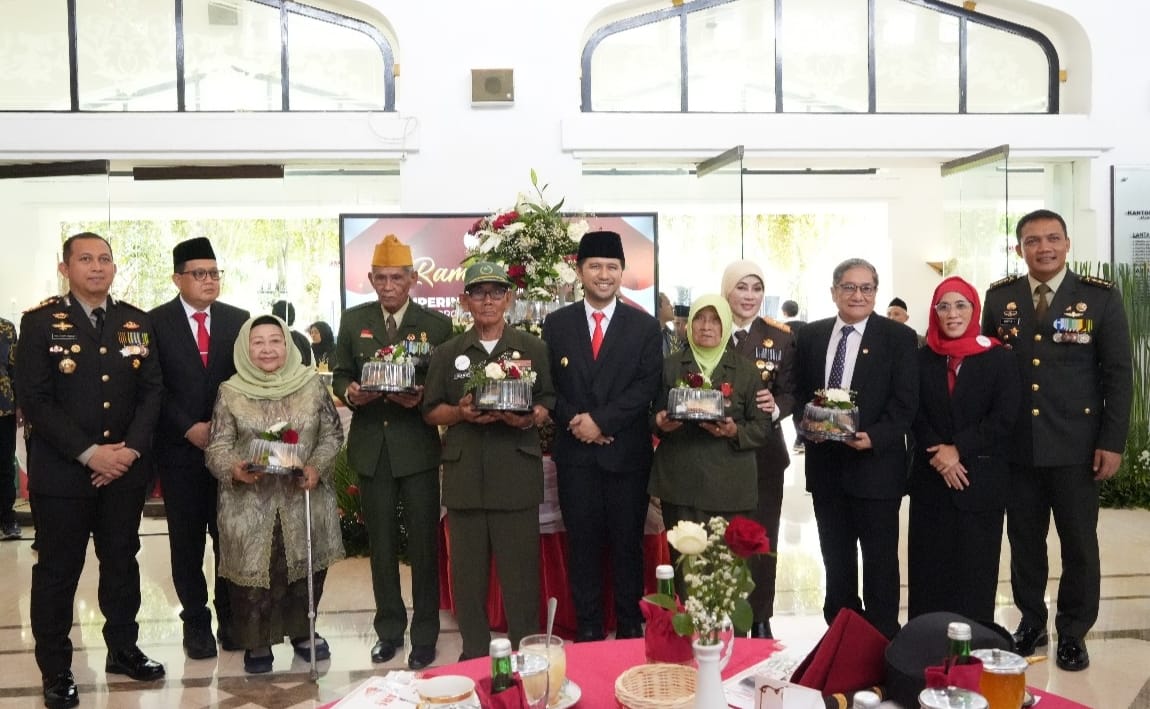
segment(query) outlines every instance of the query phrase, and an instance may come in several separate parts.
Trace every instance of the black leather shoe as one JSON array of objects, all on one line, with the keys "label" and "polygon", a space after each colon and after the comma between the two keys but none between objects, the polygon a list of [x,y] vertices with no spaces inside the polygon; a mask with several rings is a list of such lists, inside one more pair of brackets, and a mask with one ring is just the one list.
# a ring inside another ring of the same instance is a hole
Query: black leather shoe
[{"label": "black leather shoe", "polygon": [[411,670],[420,670],[425,668],[432,664],[436,657],[436,647],[433,645],[413,645],[408,658],[408,665]]},{"label": "black leather shoe", "polygon": [[135,646],[120,650],[109,651],[105,668],[107,673],[121,674],[126,675],[137,681],[152,681],[164,677],[165,671],[163,665],[150,659]]},{"label": "black leather shoe", "polygon": [[1078,671],[1085,670],[1090,664],[1089,655],[1084,642],[1080,639],[1074,637],[1067,636],[1058,638],[1058,643],[1056,663],[1059,668],[1066,671]]},{"label": "black leather shoe", "polygon": [[615,639],[631,639],[644,637],[643,628],[641,624],[619,624],[616,629],[615,635]]},{"label": "black leather shoe", "polygon": [[186,656],[190,659],[196,660],[217,657],[217,649],[215,637],[211,633],[209,628],[195,627],[185,625],[183,632],[183,646]]},{"label": "black leather shoe", "polygon": [[252,650],[245,650],[244,657],[244,664],[245,672],[252,674],[262,674],[272,672],[274,661],[274,656],[269,647],[263,647]]},{"label": "black leather shoe", "polygon": [[399,648],[402,647],[402,640],[396,641],[380,639],[372,648],[371,653],[371,661],[378,664],[387,662],[394,658]]},{"label": "black leather shoe", "polygon": [[1016,652],[1023,656],[1029,656],[1034,654],[1037,647],[1046,646],[1049,642],[1048,634],[1045,628],[1025,625],[1020,625],[1012,636],[1015,644]]},{"label": "black leather shoe", "polygon": [[773,639],[773,636],[769,620],[764,621],[754,621],[750,630],[750,638],[767,639]]},{"label": "black leather shoe", "polygon": [[577,631],[575,643],[599,641],[605,639],[604,633],[600,630],[594,630],[586,628],[582,628]]},{"label": "black leather shoe", "polygon": [[44,704],[49,709],[67,709],[78,706],[79,702],[78,693],[73,676],[69,670],[44,681],[43,690]]}]

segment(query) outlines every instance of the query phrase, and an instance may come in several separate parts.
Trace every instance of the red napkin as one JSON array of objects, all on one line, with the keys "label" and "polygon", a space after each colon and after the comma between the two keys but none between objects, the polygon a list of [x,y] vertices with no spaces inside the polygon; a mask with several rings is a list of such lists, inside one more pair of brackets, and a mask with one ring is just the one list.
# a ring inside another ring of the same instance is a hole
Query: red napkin
[{"label": "red napkin", "polygon": [[925,679],[927,688],[942,688],[953,686],[976,692],[979,691],[983,665],[980,659],[976,657],[971,657],[968,664],[954,665],[950,667],[948,671],[945,665],[929,666],[925,668]]},{"label": "red napkin", "polygon": [[480,705],[486,709],[529,709],[523,697],[523,692],[520,679],[514,677],[511,687],[499,693],[492,694],[492,682],[490,677],[482,677],[476,683],[476,693],[480,701]]},{"label": "red napkin", "polygon": [[884,652],[890,641],[855,611],[844,608],[838,614],[824,635],[796,670],[791,679],[794,683],[821,691],[824,695],[853,692],[866,687],[883,684],[885,676]]},{"label": "red napkin", "polygon": [[640,607],[646,621],[644,639],[647,662],[657,662],[687,664],[693,660],[692,638],[677,635],[673,625],[673,612],[641,598]]}]

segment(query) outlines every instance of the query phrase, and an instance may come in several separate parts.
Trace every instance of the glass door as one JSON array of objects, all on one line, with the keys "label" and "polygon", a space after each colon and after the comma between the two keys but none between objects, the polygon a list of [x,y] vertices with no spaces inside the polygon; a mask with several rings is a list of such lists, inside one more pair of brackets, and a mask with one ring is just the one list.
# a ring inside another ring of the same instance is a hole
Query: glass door
[{"label": "glass door", "polygon": [[960,275],[982,293],[989,284],[1005,276],[1019,272],[1009,214],[1009,145],[1002,145],[978,153],[946,162],[941,167],[943,190],[945,241],[949,247],[947,260],[930,264],[943,276]]}]

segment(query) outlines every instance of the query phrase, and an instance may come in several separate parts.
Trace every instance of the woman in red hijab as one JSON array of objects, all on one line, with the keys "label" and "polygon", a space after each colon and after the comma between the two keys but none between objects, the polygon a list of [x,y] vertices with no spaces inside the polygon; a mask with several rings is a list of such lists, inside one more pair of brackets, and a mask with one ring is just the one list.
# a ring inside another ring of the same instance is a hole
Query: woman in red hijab
[{"label": "woman in red hijab", "polygon": [[920,348],[920,401],[914,428],[916,446],[910,486],[908,582],[910,618],[933,611],[949,611],[988,625],[993,621],[1005,505],[1008,489],[1010,433],[1017,415],[1021,396],[1018,371],[1012,357],[997,339],[979,334],[981,303],[973,286],[957,276],[942,280],[933,295],[925,348]]}]

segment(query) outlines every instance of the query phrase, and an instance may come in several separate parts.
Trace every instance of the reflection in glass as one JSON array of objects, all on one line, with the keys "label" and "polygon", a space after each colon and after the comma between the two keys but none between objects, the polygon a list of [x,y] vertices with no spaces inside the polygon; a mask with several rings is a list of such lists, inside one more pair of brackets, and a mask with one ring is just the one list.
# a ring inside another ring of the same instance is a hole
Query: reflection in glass
[{"label": "reflection in glass", "polygon": [[282,110],[282,96],[280,67],[281,45],[279,10],[253,2],[240,3],[239,12],[224,18],[209,10],[210,0],[186,0],[184,22],[186,53],[185,58],[187,111],[212,110]]},{"label": "reflection in glass", "polygon": [[876,0],[876,111],[881,112],[907,113],[922,112],[955,113],[959,108],[959,23],[958,18],[909,4],[900,0]]},{"label": "reflection in glass", "polygon": [[839,0],[804,0],[804,2],[784,2],[782,18],[784,112],[868,112],[868,29],[867,2],[844,3]]},{"label": "reflection in glass", "polygon": [[173,3],[150,0],[89,0],[77,5],[78,81],[81,110],[120,111],[174,111],[177,107],[175,83],[176,73],[176,39]]},{"label": "reflection in glass", "polygon": [[289,50],[290,104],[291,110],[382,110],[385,103],[384,62],[379,46],[368,36],[358,31],[299,15],[290,15]]},{"label": "reflection in glass", "polygon": [[0,74],[0,110],[68,110],[70,106],[67,23],[67,4],[60,2],[21,3],[20,11],[5,10],[0,25],[0,64],[4,69]]},{"label": "reflection in glass", "polygon": [[592,107],[597,111],[679,111],[681,107],[681,89],[679,19],[673,18],[608,36],[598,46],[592,56]]},{"label": "reflection in glass", "polygon": [[693,111],[726,112],[775,112],[774,53],[774,0],[749,0],[715,7],[687,14],[688,80],[688,110]]},{"label": "reflection in glass", "polygon": [[1005,32],[968,23],[968,87],[967,110],[972,113],[1042,113],[1048,110],[1048,62],[1040,46],[1033,41]]}]

